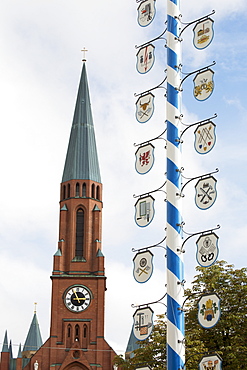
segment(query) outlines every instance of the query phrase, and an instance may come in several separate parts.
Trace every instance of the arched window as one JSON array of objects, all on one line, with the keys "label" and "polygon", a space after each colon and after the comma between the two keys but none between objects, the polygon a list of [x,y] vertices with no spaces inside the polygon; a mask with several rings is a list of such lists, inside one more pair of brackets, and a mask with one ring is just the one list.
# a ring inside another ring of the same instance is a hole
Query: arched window
[{"label": "arched window", "polygon": [[76,183],[76,197],[79,197],[80,196],[79,187],[79,183]]},{"label": "arched window", "polygon": [[80,331],[80,329],[78,323],[75,327],[75,341],[79,341]]},{"label": "arched window", "polygon": [[84,324],[83,331],[83,337],[86,338],[87,336],[87,326],[88,325]]},{"label": "arched window", "polygon": [[67,186],[63,185],[62,198],[63,199],[67,198],[66,197],[66,187]]},{"label": "arched window", "polygon": [[95,186],[96,185],[92,184],[91,191],[91,197],[94,198],[95,198]]},{"label": "arched window", "polygon": [[82,192],[82,196],[85,197],[86,197],[86,183],[83,183]]},{"label": "arched window", "polygon": [[84,238],[84,212],[82,208],[78,209],[76,216],[76,242],[75,255],[78,256],[83,256]]},{"label": "arched window", "polygon": [[100,186],[97,186],[96,195],[96,199],[100,200]]},{"label": "arched window", "polygon": [[70,196],[70,184],[68,184],[67,189],[67,198],[71,197]]},{"label": "arched window", "polygon": [[68,328],[67,335],[69,339],[71,336],[71,325],[68,325]]}]

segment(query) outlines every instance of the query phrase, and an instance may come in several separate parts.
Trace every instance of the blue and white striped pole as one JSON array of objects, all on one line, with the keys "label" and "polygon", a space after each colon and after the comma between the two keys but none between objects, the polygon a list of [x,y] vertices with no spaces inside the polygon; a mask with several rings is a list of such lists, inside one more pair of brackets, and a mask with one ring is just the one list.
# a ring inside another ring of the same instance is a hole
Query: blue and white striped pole
[{"label": "blue and white striped pole", "polygon": [[179,90],[181,79],[179,66],[181,65],[181,42],[178,40],[180,28],[179,15],[180,17],[179,0],[167,0],[167,101],[166,105],[167,125],[167,370],[177,370],[182,369],[185,361],[184,330],[184,313],[178,309],[182,306],[184,293],[183,289],[184,269],[181,248],[182,241],[181,232],[181,207],[182,199],[179,195],[181,190],[181,176],[180,172],[181,166],[181,149],[178,140],[180,132],[181,94]]}]

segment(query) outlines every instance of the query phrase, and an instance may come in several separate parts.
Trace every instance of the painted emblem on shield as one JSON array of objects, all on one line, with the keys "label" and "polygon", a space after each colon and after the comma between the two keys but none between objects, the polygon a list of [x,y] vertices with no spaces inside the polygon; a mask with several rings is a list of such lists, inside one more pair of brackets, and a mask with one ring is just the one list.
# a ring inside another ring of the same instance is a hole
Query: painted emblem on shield
[{"label": "painted emblem on shield", "polygon": [[218,257],[219,252],[218,243],[218,236],[214,233],[212,232],[208,234],[204,234],[199,237],[196,243],[197,245],[197,251],[196,256],[198,264],[203,267],[208,267],[214,264],[216,261]]},{"label": "painted emblem on shield", "polygon": [[213,25],[214,21],[210,18],[206,19],[206,20],[198,22],[195,26],[193,30],[194,34],[193,42],[194,46],[198,49],[202,49],[206,48],[210,44],[213,39],[214,34]]},{"label": "painted emblem on shield", "polygon": [[150,171],[153,165],[154,161],[154,147],[152,144],[149,144],[139,147],[135,154],[136,156],[136,160],[135,165],[136,171],[140,174],[145,174]]},{"label": "painted emblem on shield", "polygon": [[135,220],[138,226],[143,227],[145,227],[150,224],[153,219],[154,215],[154,199],[152,196],[148,195],[148,196],[140,198],[138,200],[135,205]]},{"label": "painted emblem on shield", "polygon": [[151,370],[151,367],[148,365],[147,365],[143,367],[144,366],[139,367],[134,368],[137,370]]},{"label": "painted emblem on shield", "polygon": [[152,331],[153,325],[153,311],[150,307],[146,307],[142,309],[137,309],[133,317],[134,322],[133,327],[133,333],[137,340],[144,340],[148,338]]},{"label": "painted emblem on shield", "polygon": [[219,296],[215,293],[211,294],[206,294],[202,296],[201,297],[198,302],[198,320],[200,325],[206,329],[211,328],[215,325],[216,325],[220,318],[221,311],[220,308],[220,300]]},{"label": "painted emblem on shield", "polygon": [[194,96],[197,100],[202,101],[203,101],[209,98],[213,92],[214,88],[214,83],[213,79],[214,73],[211,69],[207,69],[206,71],[200,72],[195,76],[194,81]]},{"label": "painted emblem on shield", "polygon": [[153,20],[155,16],[156,11],[155,8],[155,0],[148,0],[141,2],[137,10],[138,12],[138,24],[143,27],[148,26]]},{"label": "painted emblem on shield", "polygon": [[144,74],[148,72],[152,67],[154,63],[154,51],[155,47],[151,44],[148,45],[141,48],[140,48],[136,56],[137,56],[137,62],[136,67],[138,72],[142,74]]},{"label": "painted emblem on shield", "polygon": [[154,111],[154,95],[151,93],[150,93],[140,96],[136,102],[136,118],[138,122],[143,123],[147,122],[152,116]]},{"label": "painted emblem on shield", "polygon": [[216,354],[214,354],[203,356],[199,364],[199,370],[221,370],[222,368],[222,361],[218,354],[214,353]]},{"label": "painted emblem on shield", "polygon": [[195,202],[198,208],[202,209],[204,210],[209,208],[213,205],[215,201],[217,196],[216,185],[217,180],[212,176],[209,176],[209,177],[201,179],[198,181],[195,187],[196,191]]},{"label": "painted emblem on shield", "polygon": [[212,121],[205,123],[198,126],[194,132],[195,136],[195,144],[194,142],[195,150],[200,154],[206,154],[212,150],[215,144],[216,140],[215,128],[216,126]]},{"label": "painted emblem on shield", "polygon": [[133,272],[135,280],[140,283],[144,283],[148,281],[150,278],[153,272],[153,255],[149,250],[147,251],[141,252],[136,254],[133,260],[134,265],[134,269]]}]

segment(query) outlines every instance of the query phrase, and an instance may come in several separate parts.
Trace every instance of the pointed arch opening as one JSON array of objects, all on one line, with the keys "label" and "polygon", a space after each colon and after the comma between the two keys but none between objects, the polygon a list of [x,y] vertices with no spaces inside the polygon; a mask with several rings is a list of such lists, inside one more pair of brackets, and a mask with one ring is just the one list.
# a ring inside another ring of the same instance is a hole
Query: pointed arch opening
[{"label": "pointed arch opening", "polygon": [[79,341],[80,337],[80,328],[78,324],[76,324],[75,329],[75,341]]},{"label": "pointed arch opening", "polygon": [[77,211],[76,216],[76,239],[75,256],[81,256],[82,258],[84,251],[84,210],[81,208],[80,207]]},{"label": "pointed arch opening", "polygon": [[67,198],[70,198],[70,184],[68,184],[67,189]]},{"label": "pointed arch opening", "polygon": [[91,189],[91,197],[94,198],[95,198],[95,184],[92,184]]},{"label": "pointed arch opening", "polygon": [[96,189],[96,198],[97,200],[101,200],[100,188],[99,184]]},{"label": "pointed arch opening", "polygon": [[86,197],[86,183],[83,183],[82,190],[82,197]]},{"label": "pointed arch opening", "polygon": [[65,199],[66,197],[66,187],[67,186],[63,185],[62,190],[62,199]]},{"label": "pointed arch opening", "polygon": [[79,183],[76,183],[76,195],[75,193],[76,197],[78,197],[80,196],[80,187]]}]

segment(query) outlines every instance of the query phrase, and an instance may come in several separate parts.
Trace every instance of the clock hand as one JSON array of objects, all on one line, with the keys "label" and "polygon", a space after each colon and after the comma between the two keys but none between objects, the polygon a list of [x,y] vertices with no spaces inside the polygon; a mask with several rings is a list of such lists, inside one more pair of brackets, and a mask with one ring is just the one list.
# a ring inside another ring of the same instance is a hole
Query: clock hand
[{"label": "clock hand", "polygon": [[80,300],[85,300],[86,298],[85,297],[81,298],[79,298],[75,290],[73,288],[73,292],[75,295],[76,299],[80,304]]}]

